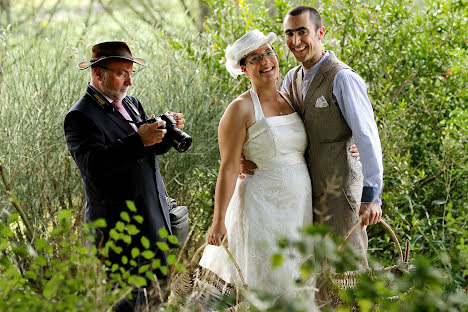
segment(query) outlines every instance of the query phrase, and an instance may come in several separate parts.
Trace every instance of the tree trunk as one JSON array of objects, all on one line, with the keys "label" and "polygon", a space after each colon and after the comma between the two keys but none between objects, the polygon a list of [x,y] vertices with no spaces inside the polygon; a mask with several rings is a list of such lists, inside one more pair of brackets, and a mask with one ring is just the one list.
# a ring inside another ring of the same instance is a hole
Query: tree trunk
[{"label": "tree trunk", "polygon": [[11,24],[11,9],[9,0],[1,0],[1,5],[2,11],[6,11],[7,25]]},{"label": "tree trunk", "polygon": [[206,3],[205,0],[199,0],[199,13],[198,28],[199,32],[203,32],[204,30],[204,22],[205,18],[211,14],[211,12]]}]

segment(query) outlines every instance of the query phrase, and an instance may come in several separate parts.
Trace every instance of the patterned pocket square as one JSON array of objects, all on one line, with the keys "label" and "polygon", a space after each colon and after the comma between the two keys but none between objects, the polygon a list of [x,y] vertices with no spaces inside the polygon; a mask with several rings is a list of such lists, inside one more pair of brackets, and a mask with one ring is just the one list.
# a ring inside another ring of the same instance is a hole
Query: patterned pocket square
[{"label": "patterned pocket square", "polygon": [[329,105],[327,101],[326,100],[323,95],[321,96],[316,100],[315,107],[321,108],[328,107]]}]

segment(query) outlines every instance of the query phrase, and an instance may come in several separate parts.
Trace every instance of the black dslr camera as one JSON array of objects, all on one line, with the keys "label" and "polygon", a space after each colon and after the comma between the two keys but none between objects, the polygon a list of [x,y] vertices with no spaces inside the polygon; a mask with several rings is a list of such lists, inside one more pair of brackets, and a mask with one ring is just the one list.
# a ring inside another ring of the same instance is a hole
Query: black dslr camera
[{"label": "black dslr camera", "polygon": [[[177,123],[171,115],[167,114],[162,114],[157,117],[164,121],[165,121],[166,125],[158,128],[159,129],[166,129],[167,131],[164,138],[179,152],[184,152],[190,147],[192,142],[192,138],[186,133],[177,128]],[[157,121],[157,118],[151,118],[139,123],[138,122],[138,127],[145,123],[153,123]]]}]

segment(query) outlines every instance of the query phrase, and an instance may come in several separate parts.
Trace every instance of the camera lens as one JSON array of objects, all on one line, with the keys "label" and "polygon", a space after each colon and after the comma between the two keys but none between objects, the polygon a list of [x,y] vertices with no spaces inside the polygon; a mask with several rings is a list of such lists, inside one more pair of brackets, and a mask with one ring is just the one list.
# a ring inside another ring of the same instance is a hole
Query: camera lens
[{"label": "camera lens", "polygon": [[171,115],[165,114],[158,116],[167,123],[164,128],[167,130],[166,136],[172,146],[179,152],[184,152],[190,147],[192,142],[192,138],[188,134],[177,128],[176,122]]},{"label": "camera lens", "polygon": [[172,142],[172,146],[179,152],[184,152],[190,147],[192,142],[192,138],[188,135],[185,133],[181,131],[179,134],[174,136]]}]

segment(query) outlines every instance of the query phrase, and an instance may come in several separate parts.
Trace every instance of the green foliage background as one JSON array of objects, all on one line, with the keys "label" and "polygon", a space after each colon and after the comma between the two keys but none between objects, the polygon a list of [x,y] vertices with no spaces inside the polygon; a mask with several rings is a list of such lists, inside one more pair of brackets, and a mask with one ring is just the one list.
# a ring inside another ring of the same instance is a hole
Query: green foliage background
[{"label": "green foliage background", "polygon": [[[90,73],[76,70],[75,63],[88,58],[93,43],[108,40],[126,40],[135,55],[146,58],[151,65],[139,71],[130,92],[141,100],[148,112],[179,111],[186,115],[186,130],[194,139],[194,145],[184,155],[173,151],[159,158],[166,185],[171,195],[190,207],[190,218],[195,230],[184,255],[188,258],[202,241],[211,220],[214,189],[219,161],[217,142],[217,124],[227,104],[250,85],[246,78],[232,79],[224,69],[224,48],[251,28],[278,33],[277,47],[283,75],[297,63],[286,47],[282,34],[282,20],[286,11],[301,2],[277,0],[201,1],[210,9],[200,32],[197,23],[199,5],[197,1],[175,2],[138,0],[130,2],[117,0],[80,2],[81,1],[18,1],[11,3],[12,21],[7,25],[5,11],[0,16],[0,155],[2,182],[0,186],[0,309],[4,310],[11,302],[21,302],[17,309],[43,297],[52,300],[49,307],[64,305],[56,310],[65,310],[69,299],[51,291],[51,276],[61,270],[58,259],[66,259],[76,270],[98,274],[98,264],[88,265],[72,249],[65,253],[63,243],[83,245],[82,221],[84,210],[84,196],[78,171],[66,148],[62,127],[63,117],[83,92]],[[422,255],[442,273],[443,290],[432,297],[445,299],[458,290],[467,290],[468,239],[467,220],[467,79],[467,4],[465,0],[431,1],[390,1],[326,0],[310,4],[320,9],[327,30],[324,43],[364,78],[373,104],[383,148],[385,172],[383,197],[385,218],[391,223],[401,241],[410,240],[413,255]],[[383,265],[394,264],[397,255],[388,236],[380,226],[368,228],[371,255]],[[78,277],[84,284],[74,285],[68,292],[84,299],[98,286],[99,275],[92,275],[92,279]],[[70,236],[57,237],[53,229],[63,226],[60,212],[69,209],[74,213],[68,215]],[[89,302],[105,305],[115,299],[101,288]],[[435,310],[450,310],[448,306],[434,304]],[[38,274],[38,266],[47,268],[44,274]]]}]

